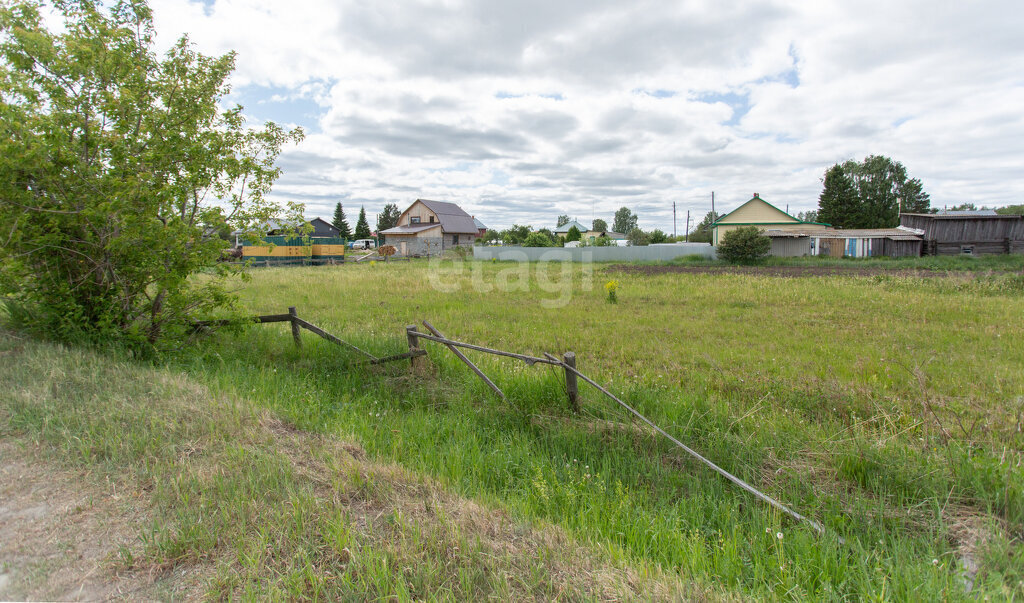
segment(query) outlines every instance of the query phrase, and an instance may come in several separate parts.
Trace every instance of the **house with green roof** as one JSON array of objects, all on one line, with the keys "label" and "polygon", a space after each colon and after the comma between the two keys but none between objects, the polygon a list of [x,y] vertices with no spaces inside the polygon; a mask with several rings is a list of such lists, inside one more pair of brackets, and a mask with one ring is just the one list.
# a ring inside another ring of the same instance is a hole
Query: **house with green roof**
[{"label": "house with green roof", "polygon": [[712,245],[717,246],[727,231],[746,226],[755,226],[763,230],[800,232],[809,234],[818,231],[831,230],[829,224],[802,221],[766,202],[755,192],[752,198],[734,210],[716,220],[712,225]]},{"label": "house with green roof", "polygon": [[565,237],[574,225],[581,234],[590,230],[589,227],[583,225],[574,219],[564,224],[555,228],[554,233],[559,236]]}]

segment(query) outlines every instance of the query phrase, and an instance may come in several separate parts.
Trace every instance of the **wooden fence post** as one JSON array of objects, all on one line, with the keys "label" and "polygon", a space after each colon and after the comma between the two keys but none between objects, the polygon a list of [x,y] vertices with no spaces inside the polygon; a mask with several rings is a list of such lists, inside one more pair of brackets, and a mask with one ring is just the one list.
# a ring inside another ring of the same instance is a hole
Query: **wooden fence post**
[{"label": "wooden fence post", "polygon": [[[576,413],[580,412],[579,396],[577,378],[576,374],[567,368],[564,370],[566,385],[566,390],[569,398],[571,410]],[[563,362],[569,367],[575,369],[576,365],[576,358],[574,352],[565,352],[563,356]]]},{"label": "wooden fence post", "polygon": [[[418,344],[418,335],[417,326],[415,324],[406,326],[407,340],[410,354],[411,353],[419,349]],[[410,365],[412,369],[416,369],[419,365],[418,356],[412,356],[410,359]]]},{"label": "wooden fence post", "polygon": [[289,307],[289,312],[291,328],[294,341],[297,348],[301,348],[302,346],[300,331],[300,326],[296,319],[298,319],[296,307]]}]

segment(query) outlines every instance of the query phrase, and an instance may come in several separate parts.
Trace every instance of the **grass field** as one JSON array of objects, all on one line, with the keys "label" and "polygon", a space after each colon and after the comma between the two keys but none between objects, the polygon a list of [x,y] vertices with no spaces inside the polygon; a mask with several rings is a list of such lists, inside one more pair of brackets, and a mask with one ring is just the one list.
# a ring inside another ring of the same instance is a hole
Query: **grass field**
[{"label": "grass field", "polygon": [[[324,592],[412,596],[597,596],[751,596],[760,598],[917,599],[1024,596],[1024,560],[1019,549],[1024,519],[1024,298],[1015,272],[916,278],[895,275],[786,278],[728,274],[637,274],[603,266],[415,262],[350,266],[257,270],[239,292],[252,313],[279,313],[294,305],[302,317],[378,355],[406,351],[404,326],[427,319],[452,338],[522,353],[575,351],[580,369],[608,386],[678,438],[732,472],[826,526],[824,536],[771,510],[648,431],[583,384],[584,412],[570,413],[558,371],[469,353],[509,396],[500,402],[451,353],[429,343],[430,368],[412,375],[406,362],[369,370],[350,352],[309,336],[297,351],[286,325],[265,325],[217,335],[143,370],[178,376],[205,389],[213,400],[233,400],[226,424],[251,426],[217,436],[225,464],[266,457],[271,469],[282,461],[275,437],[244,435],[252,425],[281,424],[332,442],[352,442],[373,462],[436,485],[457,506],[480,505],[541,533],[553,529],[585,547],[588,567],[615,567],[608,575],[649,576],[648,589],[619,586],[600,592],[578,587],[569,573],[545,574],[546,568],[574,566],[565,546],[529,561],[506,555],[474,575],[480,556],[457,556],[448,564],[413,563],[365,534],[361,546],[385,564]],[[322,572],[347,573],[338,557],[322,556],[288,570],[308,577],[283,583],[265,575],[287,575],[278,561],[252,555],[267,543],[253,538],[263,521],[294,521],[294,504],[282,493],[303,490],[274,481],[225,490],[225,502],[196,485],[202,502],[183,504],[174,491],[159,491],[177,526],[202,532],[193,508],[247,508],[246,498],[261,491],[267,517],[225,520],[236,535],[212,592],[280,592],[309,597]],[[60,434],[86,429],[73,422],[62,433],[25,403],[8,404],[6,431],[65,442]],[[146,551],[166,563],[219,546],[197,537],[168,552],[157,538]],[[290,553],[348,523],[328,517],[286,539]],[[418,547],[442,546],[443,534],[418,529]],[[618,280],[618,304],[607,303],[603,284]],[[125,428],[140,443],[154,435],[140,428]],[[331,475],[329,446],[316,457]],[[397,557],[412,568],[404,573],[386,564]],[[82,442],[116,437],[87,430]],[[526,572],[526,587],[501,577]],[[186,424],[187,414],[156,423]],[[166,467],[177,467],[171,445]]]}]

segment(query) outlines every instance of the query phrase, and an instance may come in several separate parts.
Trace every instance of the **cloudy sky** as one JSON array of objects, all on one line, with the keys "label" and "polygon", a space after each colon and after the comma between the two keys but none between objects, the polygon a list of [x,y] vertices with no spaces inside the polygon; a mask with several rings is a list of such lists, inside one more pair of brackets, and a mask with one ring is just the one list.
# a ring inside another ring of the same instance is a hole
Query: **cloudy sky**
[{"label": "cloudy sky", "polygon": [[1018,0],[1003,2],[892,1],[875,2],[514,0],[393,2],[382,0],[152,0],[161,45],[185,33],[205,53],[239,52],[232,100],[243,105],[250,120],[302,125],[308,137],[283,155],[274,197],[306,202],[308,216],[329,217],[340,200],[352,221],[362,204],[372,218],[389,201],[403,209],[417,197],[454,201],[494,229],[517,223],[552,227],[558,214],[609,220],[616,209],[626,205],[639,215],[641,228],[672,231],[672,202],[678,204],[678,233],[683,233],[686,210],[698,221],[710,208],[712,190],[719,212],[735,208],[754,193],[791,213],[815,208],[825,168],[836,162],[881,153],[903,162],[912,176],[920,178],[935,205],[1021,203],[1024,193],[1024,12]]}]

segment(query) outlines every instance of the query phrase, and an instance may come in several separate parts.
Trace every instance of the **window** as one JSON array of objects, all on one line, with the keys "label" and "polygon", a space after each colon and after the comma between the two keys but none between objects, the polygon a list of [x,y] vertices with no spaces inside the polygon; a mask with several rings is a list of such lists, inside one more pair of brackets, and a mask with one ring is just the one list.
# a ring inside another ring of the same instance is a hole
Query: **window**
[{"label": "window", "polygon": [[964,255],[974,255],[974,246],[972,245],[963,245],[965,246],[961,246],[961,254]]},{"label": "window", "polygon": [[435,218],[432,214],[429,218],[429,223],[433,223],[435,222]]},{"label": "window", "polygon": [[411,216],[410,219],[410,224],[419,224],[421,220],[422,219],[418,216]]},{"label": "window", "polygon": [[459,243],[459,237],[457,234],[452,236],[452,242],[454,245],[458,245]]}]

